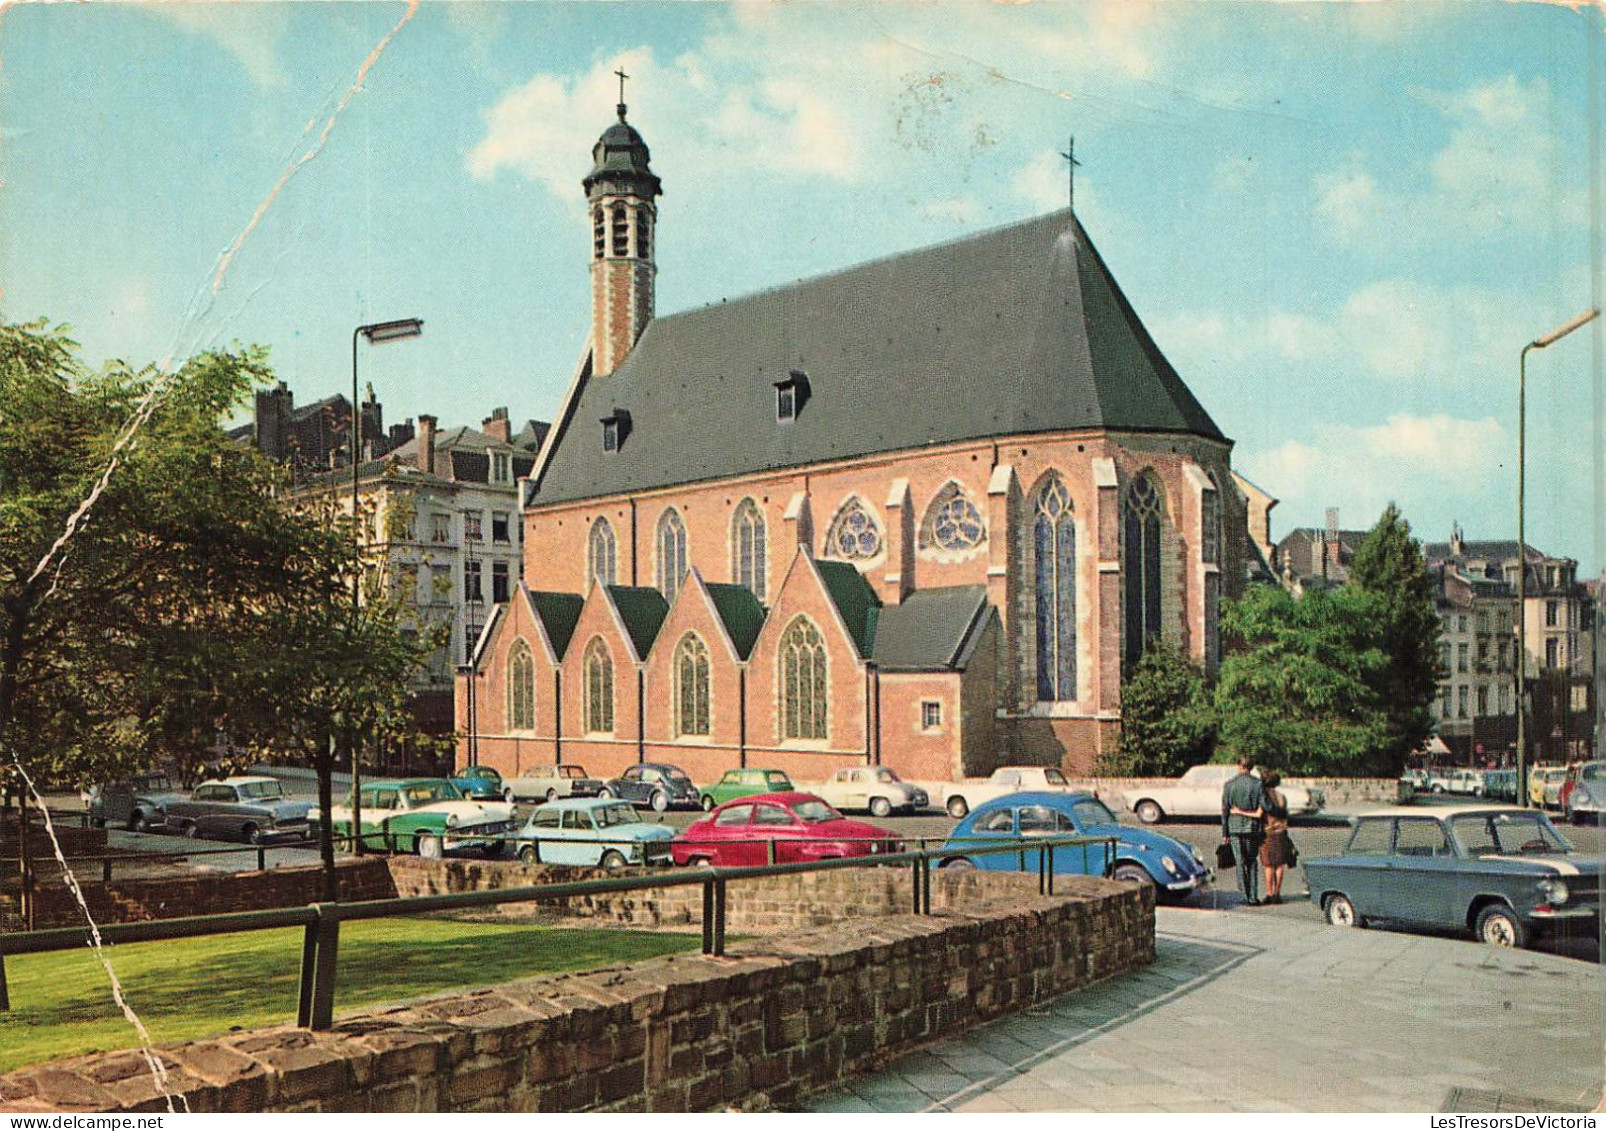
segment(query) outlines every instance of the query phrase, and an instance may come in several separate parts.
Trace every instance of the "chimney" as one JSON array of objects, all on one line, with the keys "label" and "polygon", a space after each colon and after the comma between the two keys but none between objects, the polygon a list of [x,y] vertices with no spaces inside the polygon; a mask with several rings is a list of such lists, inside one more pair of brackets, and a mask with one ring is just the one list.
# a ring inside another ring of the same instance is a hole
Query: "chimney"
[{"label": "chimney", "polygon": [[418,448],[417,465],[419,470],[429,474],[435,474],[435,438],[437,418],[431,415],[418,415],[417,436]]},{"label": "chimney", "polygon": [[491,415],[483,421],[483,431],[494,440],[504,444],[511,444],[511,431],[508,410],[505,406],[493,409]]}]

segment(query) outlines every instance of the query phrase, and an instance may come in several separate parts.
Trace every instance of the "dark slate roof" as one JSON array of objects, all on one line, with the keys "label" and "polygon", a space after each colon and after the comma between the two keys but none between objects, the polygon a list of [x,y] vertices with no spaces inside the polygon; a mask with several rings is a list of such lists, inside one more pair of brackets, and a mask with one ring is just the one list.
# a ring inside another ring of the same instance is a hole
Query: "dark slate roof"
[{"label": "dark slate roof", "polygon": [[563,658],[584,605],[583,598],[576,594],[527,590],[532,606],[544,625],[548,636],[559,660]]},{"label": "dark slate roof", "polygon": [[[1087,428],[1192,433],[1219,440],[1223,436],[1146,332],[1077,221],[1061,212],[714,306],[655,319],[615,373],[582,378],[566,409],[533,503],[575,500],[968,439]],[[806,374],[811,392],[795,421],[777,423],[774,384],[795,369]],[[602,451],[600,421],[621,408],[631,414],[631,433],[615,453]]]},{"label": "dark slate roof", "polygon": [[[1450,542],[1436,542],[1423,544],[1424,559],[1431,561],[1445,561],[1457,556],[1464,560],[1511,561],[1517,559],[1518,543],[1514,540],[1463,541],[1460,555],[1453,555]],[[1531,545],[1527,547],[1529,560],[1541,559],[1545,556]]]},{"label": "dark slate roof", "polygon": [[917,590],[900,604],[880,609],[872,655],[882,670],[890,672],[962,670],[987,618],[987,596],[985,586],[959,586]]},{"label": "dark slate roof", "polygon": [[817,561],[816,565],[828,594],[842,616],[861,658],[868,658],[872,653],[881,605],[879,598],[857,569],[847,562]]},{"label": "dark slate roof", "polygon": [[647,587],[608,586],[607,591],[619,613],[639,657],[646,657],[668,612],[668,604],[658,589]]},{"label": "dark slate roof", "polygon": [[512,436],[512,443],[515,448],[520,448],[533,452],[538,451],[550,428],[547,422],[532,419],[526,421],[520,431]]},{"label": "dark slate roof", "polygon": [[706,583],[706,588],[718,614],[741,659],[745,660],[750,656],[753,645],[764,623],[767,612],[750,590],[744,586],[720,583]]}]

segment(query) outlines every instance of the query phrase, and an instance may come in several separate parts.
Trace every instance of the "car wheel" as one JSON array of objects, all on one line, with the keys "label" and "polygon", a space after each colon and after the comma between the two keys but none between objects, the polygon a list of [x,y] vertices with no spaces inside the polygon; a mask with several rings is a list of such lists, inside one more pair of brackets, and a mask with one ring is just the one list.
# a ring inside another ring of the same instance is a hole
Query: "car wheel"
[{"label": "car wheel", "polygon": [[254,845],[258,845],[262,843],[262,832],[256,825],[248,823],[242,827],[241,833],[244,840],[248,843]]},{"label": "car wheel", "polygon": [[1159,823],[1164,818],[1164,812],[1159,804],[1149,799],[1145,799],[1139,802],[1134,808],[1134,812],[1140,822],[1151,825]]},{"label": "car wheel", "polygon": [[955,796],[949,798],[946,804],[946,811],[950,817],[957,820],[965,817],[969,812],[968,802],[961,796]]},{"label": "car wheel", "polygon": [[1431,788],[1431,792],[1435,794],[1441,794],[1445,792],[1445,787],[1441,784],[1434,784]]},{"label": "car wheel", "polygon": [[526,865],[533,865],[539,862],[537,848],[533,845],[525,845],[520,850],[518,856],[521,862]]},{"label": "car wheel", "polygon": [[661,790],[655,790],[651,796],[650,801],[650,805],[653,810],[660,813],[667,811],[669,807],[669,799],[666,793]]},{"label": "car wheel", "polygon": [[1501,904],[1493,904],[1484,908],[1477,918],[1475,931],[1479,940],[1491,945],[1521,949],[1527,945],[1529,937],[1528,929],[1508,906]]},{"label": "car wheel", "polygon": [[1152,876],[1140,865],[1129,862],[1124,862],[1116,865],[1111,874],[1111,878],[1118,882],[1131,884],[1140,888],[1145,886],[1154,887],[1156,883]]},{"label": "car wheel", "polygon": [[104,828],[106,825],[106,820],[102,817],[92,817],[90,821],[91,826],[95,828]]},{"label": "car wheel", "polygon": [[941,870],[948,871],[971,871],[976,870],[976,864],[971,859],[963,857],[954,857],[942,862]]},{"label": "car wheel", "polygon": [[546,799],[548,802],[552,802],[558,799],[559,795],[557,789],[555,788],[549,788],[546,794]]},{"label": "car wheel", "polygon": [[144,815],[141,811],[136,809],[131,812],[127,827],[129,831],[136,832],[140,832],[145,831],[145,822]]},{"label": "car wheel", "polygon": [[602,855],[600,862],[601,867],[608,870],[617,870],[626,866],[627,860],[619,851],[610,849]]},{"label": "car wheel", "polygon": [[416,854],[423,859],[437,860],[443,857],[443,846],[440,837],[430,834],[420,834],[415,841]]},{"label": "car wheel", "polygon": [[192,821],[190,822],[185,822],[182,827],[182,835],[189,839],[197,839],[199,836],[198,825]]},{"label": "car wheel", "polygon": [[598,798],[604,800],[610,800],[616,796],[609,787],[604,786],[597,794]]},{"label": "car wheel", "polygon": [[892,809],[891,803],[887,798],[881,797],[870,798],[868,807],[871,815],[877,818],[885,818],[891,815]]},{"label": "car wheel", "polygon": [[514,792],[511,788],[506,788],[503,792],[502,796],[505,803],[512,805],[517,803],[517,799]]},{"label": "car wheel", "polygon": [[715,805],[713,798],[708,795],[703,795],[701,799],[701,806],[704,812],[711,811]]},{"label": "car wheel", "polygon": [[1342,894],[1334,894],[1326,900],[1324,910],[1328,923],[1334,926],[1349,928],[1360,928],[1365,926],[1365,921],[1356,911],[1353,904],[1348,897]]},{"label": "car wheel", "polygon": [[690,859],[687,864],[692,867],[709,868],[713,866],[711,859],[705,856],[698,856]]}]

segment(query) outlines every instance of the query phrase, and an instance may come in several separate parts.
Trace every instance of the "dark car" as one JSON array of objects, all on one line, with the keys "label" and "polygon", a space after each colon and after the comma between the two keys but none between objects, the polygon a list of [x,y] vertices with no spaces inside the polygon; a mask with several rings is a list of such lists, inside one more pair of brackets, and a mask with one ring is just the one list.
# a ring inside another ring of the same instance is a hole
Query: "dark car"
[{"label": "dark car", "polygon": [[231,777],[200,783],[187,800],[177,801],[168,806],[167,820],[169,829],[187,836],[237,840],[255,844],[284,839],[306,839],[311,835],[308,814],[313,802],[284,796],[280,781],[271,777]]},{"label": "dark car", "polygon": [[1105,875],[1129,883],[1155,886],[1161,899],[1185,900],[1192,891],[1210,882],[1213,873],[1193,848],[1168,836],[1150,830],[1123,826],[1101,800],[1089,793],[1022,792],[997,798],[978,807],[954,828],[943,849],[962,849],[970,845],[1020,841],[1023,851],[950,857],[940,865],[948,869],[975,868],[998,871],[1034,870],[1038,865],[1034,837],[1115,837],[1113,857],[1107,857],[1104,845],[1063,845],[1053,848],[1052,869],[1056,874]]},{"label": "dark car", "polygon": [[1401,807],[1357,815],[1349,841],[1341,856],[1306,860],[1305,869],[1311,897],[1334,926],[1360,927],[1372,920],[1469,932],[1490,944],[1522,948],[1539,934],[1558,930],[1568,924],[1591,931],[1599,929],[1601,880],[1606,857],[1577,854],[1542,812],[1503,806],[1469,806],[1435,811]]},{"label": "dark car", "polygon": [[613,797],[628,801],[637,806],[649,806],[658,813],[674,808],[700,808],[701,800],[697,787],[682,769],[671,764],[657,763],[645,763],[628,767],[619,776],[605,782],[600,797]]},{"label": "dark car", "polygon": [[90,822],[97,827],[120,825],[134,831],[156,831],[167,827],[167,806],[185,799],[184,793],[175,789],[166,774],[155,773],[132,777],[124,781],[97,786],[92,789],[89,802]]},{"label": "dark car", "polygon": [[490,767],[475,765],[462,767],[450,780],[466,798],[477,800],[502,800],[504,792],[503,779],[498,771]]}]

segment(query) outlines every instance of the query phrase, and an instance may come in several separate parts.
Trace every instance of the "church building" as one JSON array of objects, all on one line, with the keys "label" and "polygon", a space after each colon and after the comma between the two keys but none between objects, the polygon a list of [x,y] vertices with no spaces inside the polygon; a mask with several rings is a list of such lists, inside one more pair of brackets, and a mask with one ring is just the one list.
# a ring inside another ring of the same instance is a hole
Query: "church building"
[{"label": "church building", "polygon": [[819,781],[845,765],[884,764],[913,780],[985,774],[999,764],[1055,765],[1084,774],[1119,740],[1122,671],[1158,640],[1215,669],[1219,601],[1241,590],[1246,570],[1246,505],[1230,469],[1231,445],[1161,354],[1070,209],[684,313],[654,317],[659,179],[622,103],[584,180],[591,220],[592,332],[588,348],[525,489],[522,582],[489,619],[457,696],[460,764],[474,759],[512,776],[535,764],[576,763],[605,778],[636,762],[674,762],[702,783],[735,766],[783,768],[798,782]]}]

